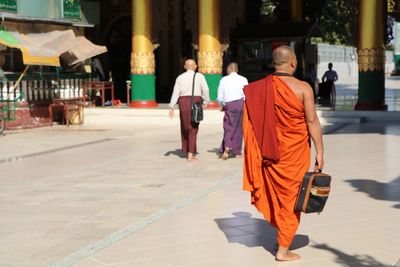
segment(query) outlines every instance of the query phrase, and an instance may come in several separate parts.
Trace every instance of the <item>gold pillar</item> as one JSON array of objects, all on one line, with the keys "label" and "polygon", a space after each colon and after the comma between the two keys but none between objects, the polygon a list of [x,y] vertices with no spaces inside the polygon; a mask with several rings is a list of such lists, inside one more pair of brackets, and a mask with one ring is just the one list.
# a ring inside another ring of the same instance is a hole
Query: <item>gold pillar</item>
[{"label": "gold pillar", "polygon": [[384,72],[385,60],[384,33],[385,29],[387,1],[385,0],[359,0],[359,32],[358,55],[359,79],[358,102],[355,108],[357,110],[383,110],[387,109],[385,102],[385,81]]},{"label": "gold pillar", "polygon": [[220,0],[199,0],[199,44],[198,63],[200,72],[206,74],[222,74],[222,54],[220,40]]},{"label": "gold pillar", "polygon": [[384,41],[384,33],[385,25],[384,16],[386,5],[385,6],[386,1],[382,0],[359,0],[359,36],[358,53],[359,71],[372,71],[384,69],[385,60],[384,58],[385,54]]},{"label": "gold pillar", "polygon": [[223,56],[220,41],[220,0],[198,0],[199,10],[199,45],[198,60],[199,72],[203,73],[207,81],[210,91],[210,98],[212,101],[210,104],[211,107],[217,107],[218,103],[216,102],[218,86],[222,75]]},{"label": "gold pillar", "polygon": [[144,108],[157,106],[155,99],[155,60],[153,51],[152,34],[152,0],[132,0],[132,42],[131,65],[131,82],[132,86],[131,95],[131,101],[130,106]]},{"label": "gold pillar", "polygon": [[[296,41],[295,44],[295,52],[297,57],[298,63],[296,71],[295,76],[299,78],[304,79],[305,75],[305,40],[303,37],[302,41]],[[289,0],[289,10],[290,22],[295,23],[299,23],[303,22],[303,18],[304,16],[303,12],[304,6],[304,0]]]},{"label": "gold pillar", "polygon": [[131,66],[131,74],[154,74],[155,70],[155,61],[153,51],[153,44],[151,39],[152,33],[152,0],[132,0],[132,43]]},{"label": "gold pillar", "polygon": [[304,0],[290,0],[290,4],[289,8],[290,12],[290,21],[293,22],[303,22],[303,12]]}]

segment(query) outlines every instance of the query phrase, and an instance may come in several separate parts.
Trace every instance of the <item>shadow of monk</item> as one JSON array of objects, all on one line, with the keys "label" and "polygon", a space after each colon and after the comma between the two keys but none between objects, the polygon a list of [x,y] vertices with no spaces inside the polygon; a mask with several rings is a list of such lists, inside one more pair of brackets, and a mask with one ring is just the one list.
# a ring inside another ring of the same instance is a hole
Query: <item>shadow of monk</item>
[{"label": "shadow of monk", "polygon": [[[263,219],[253,218],[251,214],[247,212],[233,212],[234,217],[228,218],[219,218],[215,220],[220,230],[223,231],[229,243],[238,243],[250,248],[257,247],[262,247],[273,255],[275,255],[277,247],[276,233],[276,229]],[[305,235],[296,235],[289,250],[295,250],[307,246],[309,243],[309,238]]]},{"label": "shadow of monk", "polygon": [[399,202],[392,207],[396,208],[400,208],[400,177],[398,177],[393,180],[387,183],[383,183],[379,181],[374,180],[362,179],[350,179],[345,181],[350,184],[355,188],[357,192],[362,192],[366,194],[370,197],[377,200],[382,200],[386,201]]}]

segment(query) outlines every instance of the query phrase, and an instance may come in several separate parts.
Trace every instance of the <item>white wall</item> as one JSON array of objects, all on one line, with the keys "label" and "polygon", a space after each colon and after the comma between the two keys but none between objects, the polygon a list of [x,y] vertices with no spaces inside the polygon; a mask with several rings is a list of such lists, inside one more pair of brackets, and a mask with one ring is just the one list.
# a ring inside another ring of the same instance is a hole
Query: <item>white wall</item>
[{"label": "white wall", "polygon": [[[336,45],[322,44],[317,44],[318,58],[317,73],[318,79],[322,80],[321,79],[324,73],[328,69],[328,65],[330,62],[333,64],[333,68],[338,74],[339,78],[338,82],[342,82],[346,83],[351,82],[358,82],[358,62],[357,49],[354,47],[349,47]],[[387,51],[386,56],[385,73],[390,74],[394,68],[393,55],[393,51]]]}]

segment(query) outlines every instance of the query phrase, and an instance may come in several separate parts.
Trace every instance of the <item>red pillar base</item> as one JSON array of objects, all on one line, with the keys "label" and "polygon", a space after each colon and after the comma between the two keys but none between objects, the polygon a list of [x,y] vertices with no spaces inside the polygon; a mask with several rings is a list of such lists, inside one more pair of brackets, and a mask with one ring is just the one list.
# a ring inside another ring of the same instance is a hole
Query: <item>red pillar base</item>
[{"label": "red pillar base", "polygon": [[357,103],[355,107],[355,110],[360,111],[386,111],[388,110],[388,106],[385,104],[373,104]]},{"label": "red pillar base", "polygon": [[131,101],[129,106],[133,108],[154,108],[158,107],[158,103],[154,100],[147,100],[143,101]]},{"label": "red pillar base", "polygon": [[219,105],[218,101],[212,101],[208,103],[207,108],[208,109],[219,109]]}]

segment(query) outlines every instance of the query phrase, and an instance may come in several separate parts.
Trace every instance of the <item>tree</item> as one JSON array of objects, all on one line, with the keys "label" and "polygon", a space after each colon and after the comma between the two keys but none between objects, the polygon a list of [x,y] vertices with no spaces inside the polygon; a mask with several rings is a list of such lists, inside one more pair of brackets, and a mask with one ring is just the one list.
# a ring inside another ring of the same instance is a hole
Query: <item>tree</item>
[{"label": "tree", "polygon": [[305,0],[305,17],[309,19],[312,23],[317,21],[323,32],[323,37],[324,41],[333,44],[356,45],[357,41],[358,10],[358,0],[321,0],[317,1],[313,0]]},{"label": "tree", "polygon": [[[323,34],[323,41],[333,44],[339,44],[357,46],[358,32],[358,0],[304,0],[304,18],[306,22],[318,23],[322,30]],[[265,17],[268,22],[281,21],[288,21],[289,17],[289,0],[261,0],[253,2],[258,2],[260,7],[260,13]],[[388,44],[393,38],[393,26],[395,21],[400,21],[400,0],[379,0],[382,1],[387,1],[387,17],[385,33],[385,44]]]},{"label": "tree", "polygon": [[[358,34],[358,0],[319,0],[315,1],[311,0],[305,0],[306,14],[310,20],[318,22],[324,33],[324,41],[334,44],[340,44],[357,46]],[[393,38],[393,26],[395,21],[400,21],[400,0],[379,0],[382,1],[387,1],[387,17],[385,25],[385,34],[384,41],[388,45]]]},{"label": "tree", "polygon": [[[354,45],[356,42],[356,38],[358,6],[358,0],[304,0],[304,20],[311,23],[317,22],[323,31],[323,40],[332,44],[339,44]],[[289,0],[261,0],[261,14],[266,17],[268,22],[275,21],[288,21],[289,17]]]}]

